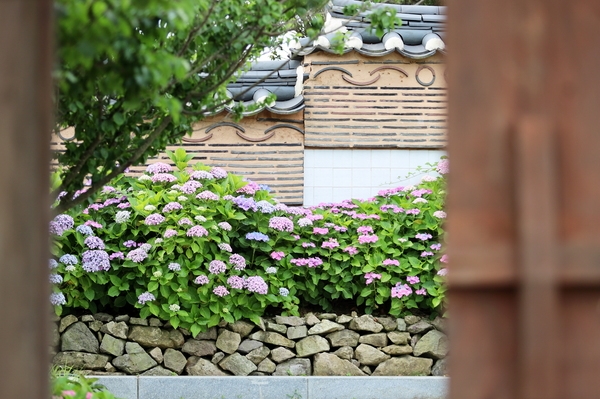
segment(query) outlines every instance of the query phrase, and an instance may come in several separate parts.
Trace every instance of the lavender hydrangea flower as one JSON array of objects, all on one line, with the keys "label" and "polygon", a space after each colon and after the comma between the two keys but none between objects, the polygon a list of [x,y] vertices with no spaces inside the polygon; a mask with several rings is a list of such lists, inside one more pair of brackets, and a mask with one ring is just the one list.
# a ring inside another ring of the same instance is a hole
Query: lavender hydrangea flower
[{"label": "lavender hydrangea flower", "polygon": [[322,243],[321,247],[324,248],[328,249],[332,249],[340,246],[336,238],[331,238],[327,241]]},{"label": "lavender hydrangea flower", "polygon": [[178,221],[178,224],[182,226],[183,225],[193,225],[193,223],[190,218],[184,217]]},{"label": "lavender hydrangea flower", "polygon": [[110,265],[109,256],[104,250],[88,250],[82,254],[82,268],[87,272],[106,271],[110,269]]},{"label": "lavender hydrangea flower", "polygon": [[327,228],[314,227],[313,230],[313,234],[318,235],[325,235],[329,233],[329,229]]},{"label": "lavender hydrangea flower", "polygon": [[395,285],[397,286],[392,287],[391,292],[391,297],[401,298],[404,296],[409,296],[413,292],[411,287],[405,284],[403,285],[399,283]]},{"label": "lavender hydrangea flower", "polygon": [[84,244],[90,249],[104,249],[105,247],[103,240],[98,237],[94,236],[89,236],[84,240]]},{"label": "lavender hydrangea flower", "polygon": [[54,269],[58,267],[58,262],[54,259],[49,259],[49,267],[50,269]]},{"label": "lavender hydrangea flower", "polygon": [[76,232],[86,236],[93,235],[94,233],[91,227],[86,225],[79,225],[78,227],[77,225]]},{"label": "lavender hydrangea flower", "polygon": [[227,243],[219,243],[218,246],[219,249],[226,252],[232,252],[232,250],[231,246]]},{"label": "lavender hydrangea flower", "polygon": [[274,205],[265,200],[261,200],[256,203],[258,210],[259,211],[264,214],[269,214],[274,213],[276,209]]},{"label": "lavender hydrangea flower", "polygon": [[259,232],[253,232],[245,234],[246,239],[251,240],[267,242],[269,241],[269,237],[266,235]]},{"label": "lavender hydrangea flower", "polygon": [[313,243],[311,242],[304,242],[300,245],[304,248],[308,248],[317,246]]},{"label": "lavender hydrangea flower", "polygon": [[439,161],[436,168],[437,172],[443,175],[448,173],[449,171],[449,163],[448,159],[443,159]]},{"label": "lavender hydrangea flower", "polygon": [[210,174],[216,178],[218,179],[222,179],[227,177],[228,175],[227,171],[219,167],[214,167],[210,170]]},{"label": "lavender hydrangea flower", "polygon": [[434,254],[433,252],[429,251],[423,251],[420,256],[423,257],[433,256]]},{"label": "lavender hydrangea flower", "polygon": [[415,235],[415,238],[420,239],[418,240],[424,241],[432,238],[432,235],[427,233],[419,233]]},{"label": "lavender hydrangea flower", "polygon": [[218,296],[221,297],[228,295],[229,293],[225,286],[219,285],[213,289],[213,293]]},{"label": "lavender hydrangea flower", "polygon": [[52,284],[59,284],[63,282],[63,278],[59,274],[55,274],[53,273],[49,275],[49,282]]},{"label": "lavender hydrangea flower", "polygon": [[231,231],[232,227],[228,222],[221,222],[216,225],[223,230],[227,231]]},{"label": "lavender hydrangea flower", "polygon": [[236,289],[240,289],[244,288],[245,283],[244,279],[238,276],[232,276],[227,279],[227,284],[232,288]]},{"label": "lavender hydrangea flower", "polygon": [[374,235],[361,235],[358,237],[358,241],[360,244],[373,243],[377,242],[378,240],[378,236],[373,234]]},{"label": "lavender hydrangea flower", "polygon": [[160,214],[156,213],[155,213],[146,217],[145,222],[146,225],[158,225],[164,222],[165,221],[165,217]]},{"label": "lavender hydrangea flower", "polygon": [[60,236],[67,230],[73,229],[74,225],[74,221],[72,217],[68,215],[64,214],[60,214],[55,217],[50,223],[50,233]]},{"label": "lavender hydrangea flower", "polygon": [[140,243],[139,248],[146,252],[150,251],[151,247],[152,248],[151,244],[145,243],[143,244],[141,244]]},{"label": "lavender hydrangea flower", "polygon": [[321,258],[317,257],[313,257],[309,258],[299,258],[293,259],[289,262],[297,266],[307,266],[311,268],[314,268],[323,264],[323,262]]},{"label": "lavender hydrangea flower", "polygon": [[185,234],[189,237],[201,237],[206,236],[208,235],[208,231],[202,226],[193,226],[193,227],[189,229]]},{"label": "lavender hydrangea flower", "polygon": [[439,251],[441,248],[441,244],[439,243],[435,243],[437,244],[433,244],[429,247],[433,250]]},{"label": "lavender hydrangea flower", "polygon": [[182,205],[180,203],[176,202],[169,202],[168,204],[163,207],[163,213],[166,213],[174,211],[183,209]]},{"label": "lavender hydrangea flower", "polygon": [[121,260],[125,259],[124,254],[122,252],[118,251],[118,252],[113,253],[109,256],[109,260],[117,259],[121,259]]},{"label": "lavender hydrangea flower", "polygon": [[202,170],[198,170],[191,173],[190,176],[191,179],[200,180],[210,180],[214,179],[214,177],[210,172]]},{"label": "lavender hydrangea flower", "polygon": [[172,229],[167,229],[163,235],[165,238],[169,238],[177,235],[177,231]]},{"label": "lavender hydrangea flower", "polygon": [[267,294],[268,290],[268,286],[267,284],[262,277],[258,276],[251,276],[246,279],[246,286],[247,290],[251,292],[255,292],[259,294]]},{"label": "lavender hydrangea flower", "polygon": [[425,288],[422,288],[417,290],[414,292],[418,295],[427,295],[427,292]]},{"label": "lavender hydrangea flower", "polygon": [[117,205],[117,208],[121,209],[125,209],[130,207],[130,203],[128,202],[123,202],[125,203],[121,203]]},{"label": "lavender hydrangea flower", "polygon": [[168,265],[168,269],[174,271],[180,271],[181,269],[181,265],[179,263],[173,262]]},{"label": "lavender hydrangea flower", "polygon": [[128,240],[124,242],[123,245],[124,246],[127,248],[134,248],[138,245],[137,244],[135,241],[131,240]]},{"label": "lavender hydrangea flower", "polygon": [[154,295],[152,293],[148,292],[144,292],[138,296],[138,303],[142,305],[143,305],[147,302],[150,302],[155,300],[156,299]]},{"label": "lavender hydrangea flower", "polygon": [[289,290],[287,288],[281,287],[279,290],[279,294],[282,296],[287,297],[289,294]]},{"label": "lavender hydrangea flower", "polygon": [[237,206],[245,211],[251,210],[256,212],[258,208],[256,203],[254,199],[252,198],[247,198],[243,196],[238,196],[233,199],[232,202]]},{"label": "lavender hydrangea flower", "polygon": [[246,266],[246,261],[244,257],[238,254],[232,254],[229,258],[229,263],[233,265],[236,270],[244,270]]},{"label": "lavender hydrangea flower", "polygon": [[167,173],[157,173],[152,176],[151,179],[153,183],[171,183],[177,181],[177,179],[174,175]]},{"label": "lavender hydrangea flower", "polygon": [[446,212],[439,210],[441,211],[435,211],[433,214],[434,217],[441,219],[445,219],[447,216]]},{"label": "lavender hydrangea flower", "polygon": [[62,255],[59,259],[59,262],[65,265],[74,265],[78,264],[78,260],[76,256],[71,254],[64,254],[66,255]]},{"label": "lavender hydrangea flower", "polygon": [[146,172],[151,174],[164,173],[168,173],[172,171],[172,169],[171,165],[164,163],[160,162],[156,162],[156,163],[151,164],[146,168]]},{"label": "lavender hydrangea flower", "polygon": [[127,259],[129,259],[133,262],[136,263],[140,263],[144,261],[148,256],[147,252],[142,249],[143,248],[139,248],[129,252],[127,255]]},{"label": "lavender hydrangea flower", "polygon": [[357,228],[357,233],[362,234],[369,234],[373,233],[373,228],[370,226],[361,226]]},{"label": "lavender hydrangea flower", "polygon": [[50,296],[50,303],[55,306],[58,306],[66,304],[66,299],[63,293],[61,292],[57,292],[59,293],[51,293]]},{"label": "lavender hydrangea flower", "polygon": [[352,246],[347,246],[343,251],[348,253],[348,254],[352,256],[358,253],[358,252],[357,248]]},{"label": "lavender hydrangea flower", "polygon": [[198,199],[205,200],[213,200],[215,201],[220,199],[219,195],[208,190],[205,190],[196,195],[197,200]]},{"label": "lavender hydrangea flower", "polygon": [[205,275],[200,275],[198,276],[197,276],[195,280],[194,279],[195,284],[202,285],[208,284],[209,282],[209,280],[207,276]]},{"label": "lavender hydrangea flower", "polygon": [[216,275],[223,273],[226,271],[226,264],[222,261],[218,260],[214,260],[210,262],[209,267],[209,272]]},{"label": "lavender hydrangea flower", "polygon": [[257,192],[256,191],[260,190],[260,186],[255,182],[249,180],[247,185],[237,190],[236,192],[243,194],[249,195],[253,195]]},{"label": "lavender hydrangea flower", "polygon": [[293,232],[294,226],[293,221],[286,217],[274,217],[269,220],[269,227],[279,231]]},{"label": "lavender hydrangea flower", "polygon": [[273,251],[270,255],[271,258],[278,261],[284,258],[285,256],[284,252],[279,251],[277,252]]}]

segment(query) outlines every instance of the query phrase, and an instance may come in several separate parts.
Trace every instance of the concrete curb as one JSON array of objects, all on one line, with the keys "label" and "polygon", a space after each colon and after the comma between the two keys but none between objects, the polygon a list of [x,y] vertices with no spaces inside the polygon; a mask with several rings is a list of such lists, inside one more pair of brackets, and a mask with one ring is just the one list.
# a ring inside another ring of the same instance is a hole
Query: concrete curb
[{"label": "concrete curb", "polygon": [[280,377],[275,376],[263,377],[208,377],[182,376],[178,377],[130,376],[90,376],[95,378],[118,398],[125,399],[443,399],[447,397],[449,378],[443,377]]}]

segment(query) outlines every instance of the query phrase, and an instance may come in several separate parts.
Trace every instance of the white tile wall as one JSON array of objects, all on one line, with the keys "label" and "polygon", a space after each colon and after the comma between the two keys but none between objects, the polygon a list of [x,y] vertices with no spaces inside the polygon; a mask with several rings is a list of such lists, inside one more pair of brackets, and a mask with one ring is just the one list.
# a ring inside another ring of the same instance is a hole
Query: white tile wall
[{"label": "white tile wall", "polygon": [[392,149],[372,150],[345,149],[331,150],[305,149],[304,178],[304,205],[309,206],[324,202],[337,202],[345,199],[354,198],[364,199],[372,196],[382,189],[418,183],[424,174],[420,174],[406,178],[407,174],[415,171],[417,167],[436,162],[446,153],[442,150],[396,150]]}]

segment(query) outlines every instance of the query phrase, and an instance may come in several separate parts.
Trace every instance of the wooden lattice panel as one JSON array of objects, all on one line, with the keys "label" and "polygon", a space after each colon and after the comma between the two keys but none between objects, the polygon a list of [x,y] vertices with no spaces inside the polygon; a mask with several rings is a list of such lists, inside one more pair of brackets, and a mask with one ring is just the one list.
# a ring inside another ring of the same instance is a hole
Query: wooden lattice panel
[{"label": "wooden lattice panel", "polygon": [[306,56],[305,63],[310,72],[310,78],[305,82],[304,93],[306,106],[305,115],[305,146],[310,147],[349,148],[443,148],[446,144],[446,120],[447,108],[444,60],[440,55],[417,61],[407,59],[398,54],[391,54],[385,57],[366,57],[354,52],[339,57],[320,52]]}]

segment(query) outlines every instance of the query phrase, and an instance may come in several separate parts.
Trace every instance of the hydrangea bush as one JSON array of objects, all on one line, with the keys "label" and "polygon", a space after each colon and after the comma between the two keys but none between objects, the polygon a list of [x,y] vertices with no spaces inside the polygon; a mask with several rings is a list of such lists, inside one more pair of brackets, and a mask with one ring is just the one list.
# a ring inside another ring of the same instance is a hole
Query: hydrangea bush
[{"label": "hydrangea bush", "polygon": [[224,320],[231,322],[244,318],[256,321],[269,306],[278,308],[285,314],[297,314],[300,304],[309,303],[330,311],[338,299],[354,300],[369,313],[377,309],[395,315],[416,308],[429,313],[439,312],[443,304],[446,255],[442,255],[445,182],[443,174],[447,173],[447,159],[436,166],[440,177],[426,176],[419,185],[386,190],[367,200],[351,200],[309,208],[291,207],[277,202],[264,187],[218,168],[197,164],[189,168],[189,157],[182,149],[169,154],[176,168],[164,163],[153,163],[140,178],[121,177],[105,188],[95,201],[84,208],[56,216],[49,226],[55,240],[50,263],[53,292],[50,299],[58,314],[79,309],[99,310],[135,306],[143,317],[154,316],[197,333]]}]

